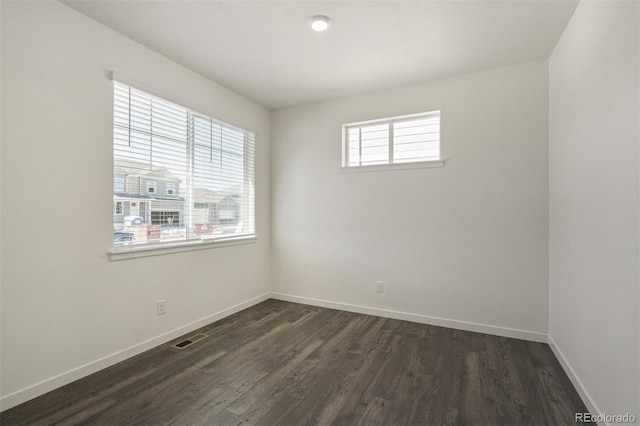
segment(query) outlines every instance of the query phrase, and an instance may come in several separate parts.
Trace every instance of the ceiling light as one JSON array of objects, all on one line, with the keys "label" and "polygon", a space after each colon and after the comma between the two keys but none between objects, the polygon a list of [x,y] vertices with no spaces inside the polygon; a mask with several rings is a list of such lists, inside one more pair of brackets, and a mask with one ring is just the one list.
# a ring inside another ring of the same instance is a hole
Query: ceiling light
[{"label": "ceiling light", "polygon": [[311,29],[315,31],[320,32],[327,30],[331,25],[331,19],[326,16],[321,15],[317,15],[310,18],[308,22]]}]

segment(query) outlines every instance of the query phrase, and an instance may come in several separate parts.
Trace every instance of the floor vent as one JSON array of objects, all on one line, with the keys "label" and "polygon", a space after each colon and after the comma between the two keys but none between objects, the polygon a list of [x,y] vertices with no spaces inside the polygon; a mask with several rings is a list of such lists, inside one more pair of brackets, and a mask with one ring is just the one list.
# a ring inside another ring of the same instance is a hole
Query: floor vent
[{"label": "floor vent", "polygon": [[173,347],[178,349],[182,349],[207,337],[209,336],[205,334],[197,334],[193,336],[180,342],[174,345],[173,346]]}]

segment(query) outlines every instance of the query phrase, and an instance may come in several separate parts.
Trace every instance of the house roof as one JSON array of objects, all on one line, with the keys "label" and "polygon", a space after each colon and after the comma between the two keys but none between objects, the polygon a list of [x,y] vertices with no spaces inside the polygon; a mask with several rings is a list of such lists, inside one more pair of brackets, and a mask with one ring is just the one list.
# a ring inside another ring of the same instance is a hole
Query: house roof
[{"label": "house roof", "polygon": [[155,178],[161,180],[172,180],[177,182],[181,182],[180,178],[165,167],[155,167],[146,162],[142,162],[133,160],[119,158],[114,160],[114,173],[143,176],[151,178]]},{"label": "house roof", "polygon": [[170,197],[156,196],[152,196],[145,194],[124,193],[122,192],[114,192],[114,195],[119,198],[126,199],[144,200],[173,201],[183,201],[186,199],[182,197]]},{"label": "house roof", "polygon": [[224,200],[225,198],[230,197],[230,200],[237,203],[238,202],[231,197],[237,192],[225,191],[215,191],[204,188],[195,188],[194,193],[194,202],[199,203],[211,203],[216,204]]},{"label": "house roof", "polygon": [[151,178],[168,179],[177,181],[181,180],[174,174],[164,167],[160,167],[160,168],[155,169],[143,174],[146,177]]}]

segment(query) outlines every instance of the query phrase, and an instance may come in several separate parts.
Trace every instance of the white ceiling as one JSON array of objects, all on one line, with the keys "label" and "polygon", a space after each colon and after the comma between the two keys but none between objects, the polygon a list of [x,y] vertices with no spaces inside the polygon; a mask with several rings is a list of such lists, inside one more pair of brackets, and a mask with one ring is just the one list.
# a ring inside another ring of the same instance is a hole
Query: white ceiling
[{"label": "white ceiling", "polygon": [[[558,40],[577,4],[577,0],[531,1],[344,1],[163,1],[65,0],[65,4],[167,57],[268,108],[272,109],[416,83],[445,77],[547,58]],[[326,33],[313,33],[307,26],[308,17],[319,14],[328,15],[334,23]]]}]

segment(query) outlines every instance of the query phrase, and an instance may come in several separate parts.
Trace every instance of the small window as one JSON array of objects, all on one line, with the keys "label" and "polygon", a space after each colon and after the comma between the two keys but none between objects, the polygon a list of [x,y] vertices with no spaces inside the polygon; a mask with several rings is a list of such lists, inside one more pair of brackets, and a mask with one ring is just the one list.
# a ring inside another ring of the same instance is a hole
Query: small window
[{"label": "small window", "polygon": [[146,185],[148,194],[149,193],[156,193],[157,186],[157,182],[152,180],[147,180]]},{"label": "small window", "polygon": [[343,142],[343,167],[359,167],[363,166],[440,161],[440,111],[431,112],[344,125]]},{"label": "small window", "polygon": [[114,176],[114,192],[119,192],[121,193],[126,191],[125,184],[125,178],[116,176],[115,178]]},{"label": "small window", "polygon": [[166,193],[169,195],[175,195],[176,190],[176,186],[175,183],[168,182],[170,183],[166,183]]}]

